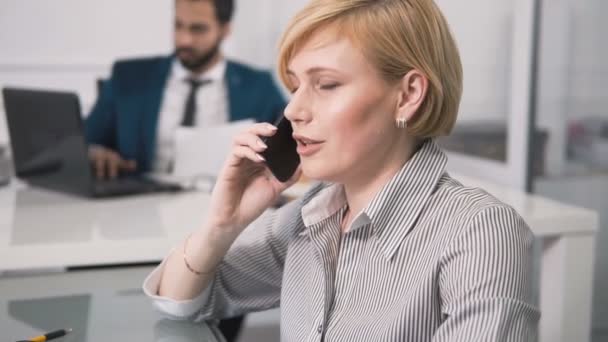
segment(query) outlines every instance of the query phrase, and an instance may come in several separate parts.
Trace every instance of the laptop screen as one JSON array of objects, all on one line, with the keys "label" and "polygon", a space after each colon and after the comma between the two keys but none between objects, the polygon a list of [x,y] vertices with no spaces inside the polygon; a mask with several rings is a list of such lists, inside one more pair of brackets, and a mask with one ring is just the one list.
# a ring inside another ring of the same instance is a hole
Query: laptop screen
[{"label": "laptop screen", "polygon": [[4,88],[3,93],[7,122],[17,177],[35,184],[45,185],[57,188],[80,188],[82,192],[90,186],[90,169],[86,149],[79,100],[75,93],[11,88]]}]

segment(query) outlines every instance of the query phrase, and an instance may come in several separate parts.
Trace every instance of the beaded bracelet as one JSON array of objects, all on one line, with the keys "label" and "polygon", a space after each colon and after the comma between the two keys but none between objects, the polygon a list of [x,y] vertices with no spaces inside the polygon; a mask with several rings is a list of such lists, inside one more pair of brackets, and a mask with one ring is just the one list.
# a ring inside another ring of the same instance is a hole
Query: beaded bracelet
[{"label": "beaded bracelet", "polygon": [[183,252],[183,256],[184,262],[189,271],[190,271],[198,276],[211,274],[214,270],[205,272],[195,270],[190,264],[187,259],[187,254],[186,252],[188,243],[192,234],[190,234],[186,239],[184,245]]}]

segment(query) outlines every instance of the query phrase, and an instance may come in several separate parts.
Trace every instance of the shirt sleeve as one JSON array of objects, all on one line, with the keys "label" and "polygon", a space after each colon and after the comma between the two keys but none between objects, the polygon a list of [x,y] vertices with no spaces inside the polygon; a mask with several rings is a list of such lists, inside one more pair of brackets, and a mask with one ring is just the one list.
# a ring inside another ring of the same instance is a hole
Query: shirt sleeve
[{"label": "shirt sleeve", "polygon": [[[155,268],[146,278],[143,284],[143,291],[152,301],[155,308],[166,318],[174,320],[185,320],[190,318],[196,314],[202,306],[208,299],[211,290],[210,286],[203,290],[197,297],[190,300],[178,301],[165,297],[159,296],[158,291],[161,277],[167,258],[165,258],[160,265]],[[174,253],[173,249],[170,254]]]},{"label": "shirt sleeve", "polygon": [[275,211],[264,215],[247,228],[237,239],[231,247],[217,271],[211,286],[209,298],[202,307],[197,320],[219,319],[236,316],[249,312],[279,307],[283,270],[289,242],[296,233],[301,221],[301,207],[300,200],[296,200]]},{"label": "shirt sleeve", "polygon": [[433,342],[456,341],[536,341],[538,324],[540,315],[531,298],[531,280],[533,235],[523,219],[509,206],[493,206],[485,209],[473,217],[470,223],[451,244],[444,255],[439,277],[439,283],[443,321],[433,338]]}]

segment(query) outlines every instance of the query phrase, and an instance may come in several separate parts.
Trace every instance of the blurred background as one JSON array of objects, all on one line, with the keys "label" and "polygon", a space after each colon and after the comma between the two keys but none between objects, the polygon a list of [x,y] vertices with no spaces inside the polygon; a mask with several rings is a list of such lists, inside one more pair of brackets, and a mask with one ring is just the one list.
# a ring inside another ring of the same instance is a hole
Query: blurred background
[{"label": "blurred background", "polygon": [[[456,36],[464,63],[465,89],[457,126],[452,136],[440,141],[451,153],[451,166],[460,172],[475,175],[571,204],[595,210],[600,214],[600,230],[597,234],[593,326],[594,341],[608,341],[608,293],[602,290],[608,288],[608,84],[608,43],[606,45],[608,0],[505,1],[501,0],[438,0]],[[88,113],[97,95],[96,80],[108,76],[112,62],[119,58],[163,54],[172,50],[173,0],[107,0],[103,1],[83,0],[0,0],[0,88],[8,85],[71,90],[79,93],[84,113]],[[307,1],[303,0],[239,0],[237,6],[232,35],[224,46],[228,56],[267,69],[274,69],[277,42],[290,16]],[[0,147],[9,144],[4,114],[0,113]]]}]

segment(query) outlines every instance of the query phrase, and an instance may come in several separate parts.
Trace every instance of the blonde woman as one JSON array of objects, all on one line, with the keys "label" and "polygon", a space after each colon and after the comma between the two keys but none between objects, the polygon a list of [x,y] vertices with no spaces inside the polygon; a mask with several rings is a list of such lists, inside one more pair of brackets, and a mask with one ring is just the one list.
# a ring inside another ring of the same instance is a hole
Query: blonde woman
[{"label": "blonde woman", "polygon": [[274,127],[259,123],[236,138],[234,146],[214,190],[206,223],[183,241],[148,278],[143,287],[161,311],[178,319],[210,320],[281,306],[281,338],[285,341],[522,341],[535,340],[539,313],[530,300],[528,273],[531,261],[532,234],[518,213],[482,190],[464,187],[445,172],[446,157],[433,138],[448,134],[455,122],[462,91],[462,70],[458,51],[443,15],[432,0],[314,0],[292,20],[280,45],[279,74],[293,95],[284,113],[292,124],[301,160],[301,171],[309,178],[322,181],[301,198],[268,215],[261,215],[292,182],[280,183],[270,175],[260,154],[266,148],[260,138],[274,134]]}]

